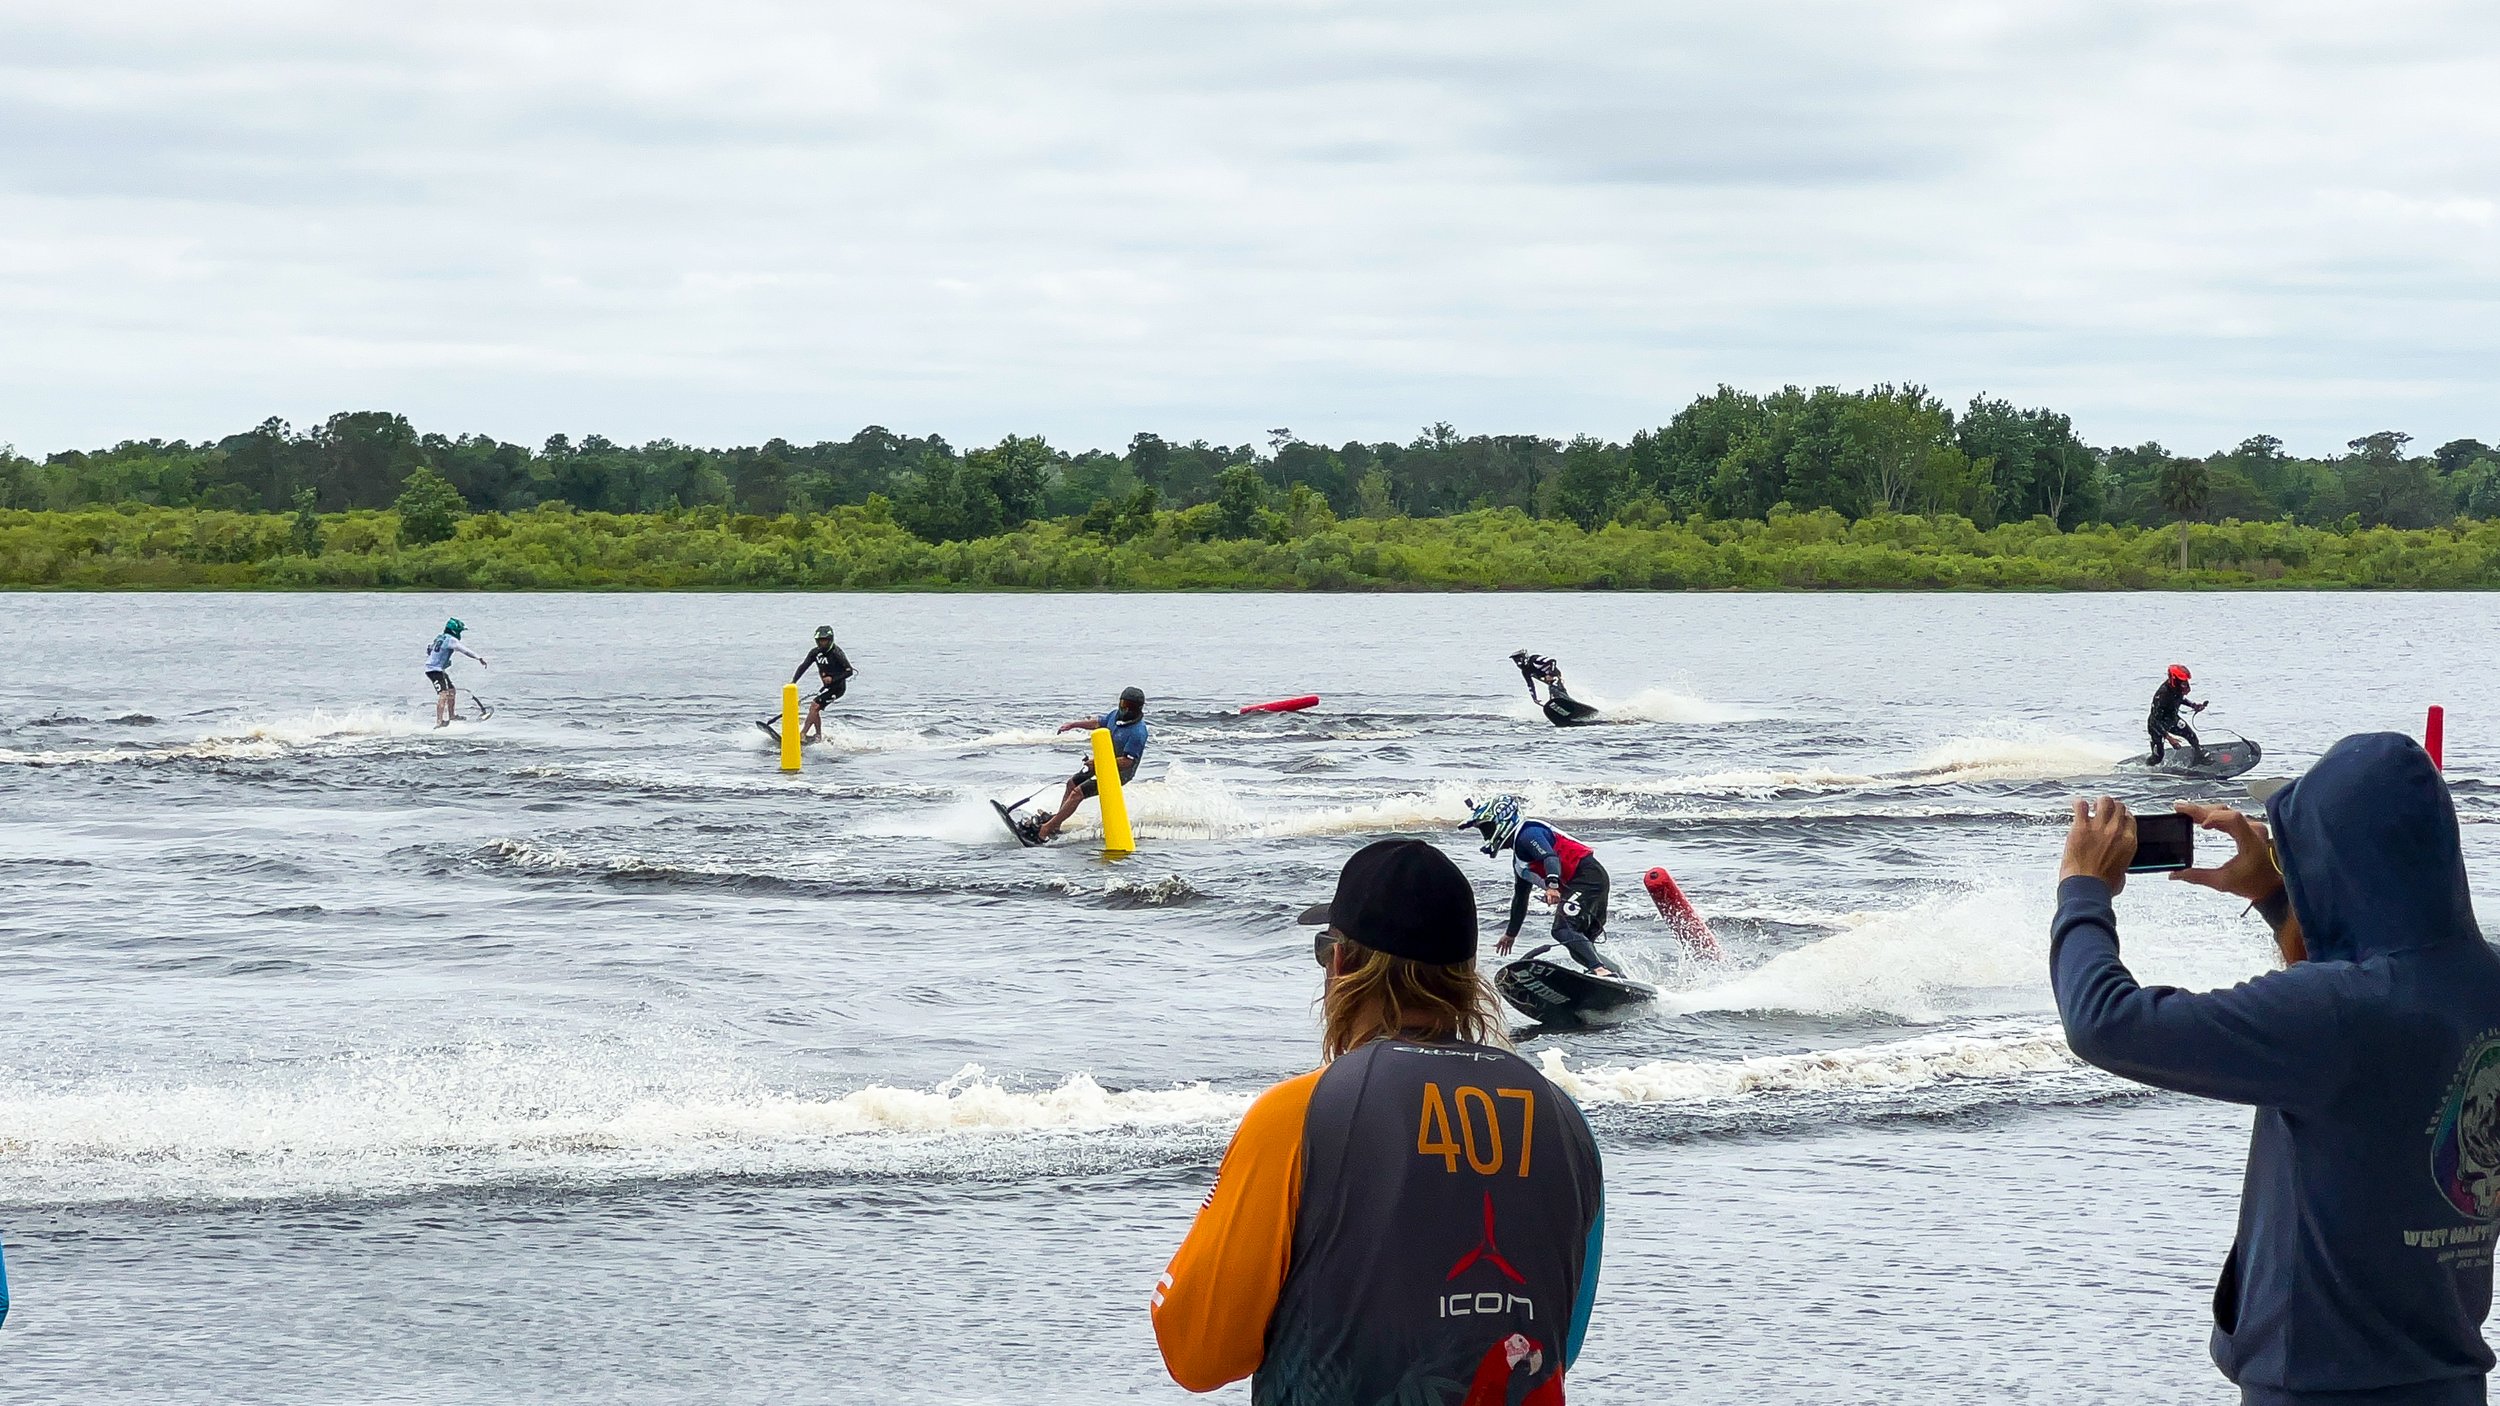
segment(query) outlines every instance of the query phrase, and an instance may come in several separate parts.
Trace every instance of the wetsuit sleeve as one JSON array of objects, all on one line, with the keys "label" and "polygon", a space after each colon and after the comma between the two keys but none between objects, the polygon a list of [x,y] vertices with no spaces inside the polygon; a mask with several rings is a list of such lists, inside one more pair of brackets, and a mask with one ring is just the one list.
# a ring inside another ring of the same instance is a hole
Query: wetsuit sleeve
[{"label": "wetsuit sleeve", "polygon": [[1320,1074],[1318,1070],[1267,1090],[1251,1107],[1236,1132],[1207,1199],[1150,1300],[1153,1328],[1169,1374],[1183,1388],[1204,1393],[1252,1375],[1262,1362],[1268,1327],[1288,1269],[1303,1170],[1304,1120]]},{"label": "wetsuit sleeve", "polygon": [[1515,878],[1514,890],[1505,930],[1507,936],[1516,937],[1524,925],[1530,888],[1528,880],[1523,876]]},{"label": "wetsuit sleeve", "polygon": [[857,673],[844,652],[836,645],[830,649],[830,660],[835,676],[839,679],[846,679]]},{"label": "wetsuit sleeve", "polygon": [[1513,849],[1523,885],[1529,882],[1528,875],[1532,870],[1546,885],[1559,884],[1563,871],[1559,850],[1551,841],[1550,832],[1545,832],[1541,826],[1522,826],[1514,840]]},{"label": "wetsuit sleeve", "polygon": [[812,650],[803,659],[792,675],[790,682],[799,683],[817,658],[816,652]]},{"label": "wetsuit sleeve", "polygon": [[2201,993],[2140,985],[2121,959],[2108,886],[2097,878],[2078,876],[2062,882],[2052,932],[2051,981],[2069,1045],[2078,1057],[2113,1074],[2158,1088],[2257,1106],[2294,1109],[2332,1103],[2351,1072],[2351,1040],[2342,1033],[2338,989],[2342,969],[2304,963],[2224,990]]}]

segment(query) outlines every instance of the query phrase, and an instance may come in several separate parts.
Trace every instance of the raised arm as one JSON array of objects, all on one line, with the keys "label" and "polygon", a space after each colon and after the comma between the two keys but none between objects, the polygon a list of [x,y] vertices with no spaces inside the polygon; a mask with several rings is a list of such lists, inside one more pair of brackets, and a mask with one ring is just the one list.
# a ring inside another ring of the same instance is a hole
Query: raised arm
[{"label": "raised arm", "polygon": [[2078,1057],[2107,1071],[2157,1087],[2257,1106],[2296,1108],[2322,1105],[2336,1097],[2349,1073],[2349,1041],[2340,1037],[2340,988],[2350,968],[2303,964],[2219,991],[2199,993],[2139,983],[2121,958],[2111,898],[2122,887],[2135,851],[2134,818],[2112,799],[2090,807],[2079,801],[2059,886],[2050,957],[2053,990],[2070,1046]]}]

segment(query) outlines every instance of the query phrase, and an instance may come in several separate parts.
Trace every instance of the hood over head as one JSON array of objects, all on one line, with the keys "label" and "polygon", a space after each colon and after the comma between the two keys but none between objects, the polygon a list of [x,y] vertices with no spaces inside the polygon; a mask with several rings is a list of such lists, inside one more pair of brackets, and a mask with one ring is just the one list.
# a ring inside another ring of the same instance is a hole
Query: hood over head
[{"label": "hood over head", "polygon": [[2267,800],[2268,819],[2291,902],[2312,959],[2356,962],[2377,954],[2481,939],[2468,890],[2457,821],[2447,784],[2422,748],[2402,733],[2355,734],[2336,743],[2304,774]]}]

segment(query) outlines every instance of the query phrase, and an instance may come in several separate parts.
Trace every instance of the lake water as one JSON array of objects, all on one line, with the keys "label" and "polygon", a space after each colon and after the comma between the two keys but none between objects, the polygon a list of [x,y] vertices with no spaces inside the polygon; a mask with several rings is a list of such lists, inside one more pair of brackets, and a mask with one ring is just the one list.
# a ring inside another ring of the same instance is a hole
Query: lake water
[{"label": "lake water", "polygon": [[[1467,797],[1509,788],[1595,846],[1620,884],[1609,946],[1668,991],[1653,1019],[1529,1042],[1588,1108],[1608,1163],[1610,1243],[1574,1402],[2232,1400],[2203,1355],[2206,1300],[2229,1235],[2246,1114],[2129,1089],[2066,1056],[2045,986],[2046,923],[2065,799],[2087,788],[2150,803],[2187,793],[2123,771],[2163,665],[2190,662],[2213,724],[2259,738],[2286,775],[2346,731],[2419,727],[2426,702],[2455,707],[2450,759],[2478,888],[2500,874],[2483,700],[2500,682],[2489,598],[2428,596],[41,596],[0,596],[0,1223],[17,1301],[0,1341],[8,1400],[1051,1402],[1188,1399],[1162,1375],[1144,1305],[1250,1095],[1314,1063],[1317,974],[1293,917],[1370,838],[1424,834],[1461,858],[1490,923],[1508,902],[1507,875],[1451,831]],[[1089,817],[1055,848],[1020,850],[987,809],[1064,776],[1082,743],[1051,728],[1143,686],[1155,737],[1132,800],[1141,852],[1106,864]],[[2267,966],[2263,928],[2217,896],[2141,880],[2121,902],[2129,955],[2148,979],[2210,987]],[[756,728],[823,620],[861,670],[802,774],[785,778]],[[450,612],[493,667],[457,662],[495,717],[435,732],[418,656]],[[1624,725],[1561,732],[1538,719],[1505,655],[1524,645],[1560,656],[1575,690]],[[1666,864],[1728,945],[1720,966],[1685,959],[1635,882]],[[1243,719],[1237,705],[1311,691],[1314,713]]]}]

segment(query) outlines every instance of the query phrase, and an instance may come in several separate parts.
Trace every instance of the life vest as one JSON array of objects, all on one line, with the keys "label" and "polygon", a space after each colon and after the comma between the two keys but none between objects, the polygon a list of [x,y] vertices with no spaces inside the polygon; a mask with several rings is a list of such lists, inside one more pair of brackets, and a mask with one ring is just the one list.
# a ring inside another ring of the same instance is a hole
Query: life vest
[{"label": "life vest", "polygon": [[1593,854],[1592,849],[1549,823],[1536,820],[1522,820],[1521,829],[1531,824],[1541,826],[1551,835],[1562,872],[1558,877],[1544,874],[1541,860],[1531,863],[1523,861],[1522,867],[1557,884],[1568,884],[1575,878],[1581,863]]}]

